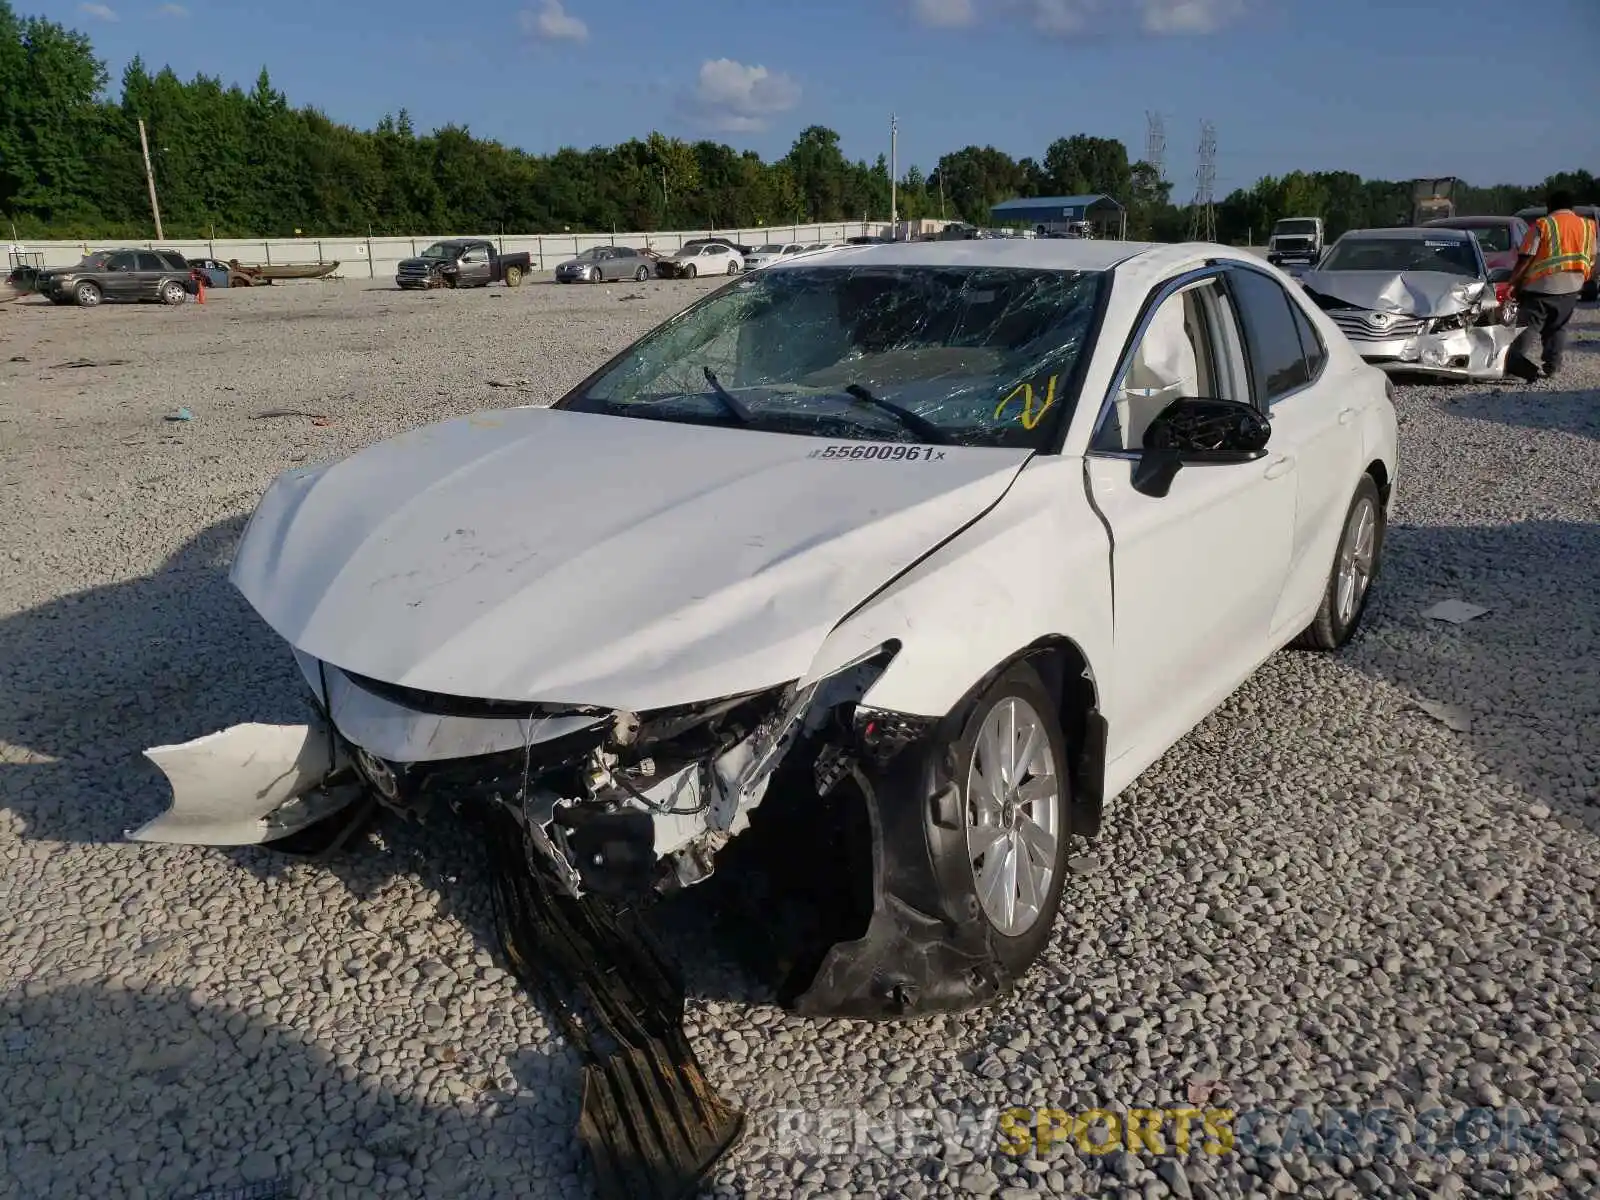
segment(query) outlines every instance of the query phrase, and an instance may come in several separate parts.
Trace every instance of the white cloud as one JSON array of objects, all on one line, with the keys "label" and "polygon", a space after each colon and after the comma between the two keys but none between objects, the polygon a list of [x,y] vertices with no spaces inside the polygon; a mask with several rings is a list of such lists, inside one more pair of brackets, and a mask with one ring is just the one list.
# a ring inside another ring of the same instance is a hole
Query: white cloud
[{"label": "white cloud", "polygon": [[182,5],[174,3],[165,3],[160,6],[157,11],[158,15],[179,18],[188,16],[189,10]]},{"label": "white cloud", "polygon": [[765,129],[772,116],[791,110],[799,103],[802,88],[791,76],[759,65],[750,66],[726,58],[702,62],[689,105],[700,119],[714,129],[726,132],[750,132]]},{"label": "white cloud", "polygon": [[1051,36],[1067,36],[1086,32],[1101,6],[1099,0],[1028,0],[1033,27],[1039,32]]},{"label": "white cloud", "polygon": [[912,0],[911,9],[914,19],[920,24],[934,28],[962,28],[975,24],[976,14],[973,0]]},{"label": "white cloud", "polygon": [[98,3],[84,3],[79,5],[79,11],[86,16],[105,21],[114,22],[119,19],[117,13],[107,5]]},{"label": "white cloud", "polygon": [[1244,0],[1140,0],[1143,12],[1142,27],[1146,32],[1158,35],[1201,35],[1213,33],[1236,20],[1244,14],[1245,6]]},{"label": "white cloud", "polygon": [[585,22],[567,12],[561,0],[544,0],[538,10],[526,9],[519,13],[519,23],[524,33],[541,40],[583,42],[588,41],[589,29]]}]

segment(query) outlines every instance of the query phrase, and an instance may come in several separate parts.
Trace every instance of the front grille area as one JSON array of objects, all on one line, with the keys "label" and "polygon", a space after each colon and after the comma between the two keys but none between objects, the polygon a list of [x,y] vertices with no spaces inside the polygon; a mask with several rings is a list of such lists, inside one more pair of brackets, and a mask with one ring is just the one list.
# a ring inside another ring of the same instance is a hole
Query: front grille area
[{"label": "front grille area", "polygon": [[1385,341],[1416,336],[1422,332],[1424,325],[1423,319],[1406,315],[1390,314],[1386,325],[1379,327],[1369,323],[1368,318],[1371,314],[1359,309],[1330,310],[1327,314],[1350,340],[1372,342]]}]

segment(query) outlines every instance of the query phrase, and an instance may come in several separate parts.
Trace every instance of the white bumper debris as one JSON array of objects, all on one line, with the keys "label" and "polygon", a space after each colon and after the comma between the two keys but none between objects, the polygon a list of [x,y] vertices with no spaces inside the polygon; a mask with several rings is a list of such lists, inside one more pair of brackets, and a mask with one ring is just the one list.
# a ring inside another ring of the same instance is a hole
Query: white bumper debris
[{"label": "white bumper debris", "polygon": [[166,812],[126,835],[133,840],[200,845],[256,845],[290,835],[347,805],[357,792],[345,787],[318,794],[319,785],[342,763],[342,754],[332,748],[323,725],[275,725],[252,723],[237,725],[182,744],[154,747],[144,753],[166,776],[172,788],[172,802]]}]

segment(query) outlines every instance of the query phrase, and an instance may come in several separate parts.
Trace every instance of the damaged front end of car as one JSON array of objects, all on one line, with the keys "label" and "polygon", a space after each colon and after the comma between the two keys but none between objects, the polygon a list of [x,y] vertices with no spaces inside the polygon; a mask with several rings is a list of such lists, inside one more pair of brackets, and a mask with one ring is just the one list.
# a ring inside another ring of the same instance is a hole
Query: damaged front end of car
[{"label": "damaged front end of car", "polygon": [[788,867],[818,897],[855,888],[858,903],[791,959],[778,998],[800,1015],[888,1018],[967,1009],[991,1000],[1007,986],[976,913],[945,913],[943,896],[965,894],[941,874],[966,869],[961,812],[939,819],[941,783],[928,775],[939,722],[865,709],[860,701],[899,649],[891,642],[814,681],[649,712],[462,699],[385,684],[296,652],[315,712],[303,726],[243,725],[147,753],[173,786],[169,810],[128,835],[140,841],[317,848],[348,836],[373,805],[425,826],[443,818],[476,821],[489,851],[497,930],[506,959],[525,987],[543,999],[584,1059],[584,1097],[579,1129],[607,1196],[687,1196],[738,1136],[744,1118],[708,1086],[682,1033],[683,982],[644,920],[651,899],[705,882],[775,787],[788,791],[763,828],[789,846]]},{"label": "damaged front end of car", "polygon": [[1347,337],[1366,362],[1396,374],[1412,373],[1469,380],[1490,380],[1504,377],[1508,353],[1518,334],[1515,301],[1501,298],[1495,284],[1436,272],[1399,272],[1388,276],[1377,272],[1311,271],[1300,277],[1302,287]]}]

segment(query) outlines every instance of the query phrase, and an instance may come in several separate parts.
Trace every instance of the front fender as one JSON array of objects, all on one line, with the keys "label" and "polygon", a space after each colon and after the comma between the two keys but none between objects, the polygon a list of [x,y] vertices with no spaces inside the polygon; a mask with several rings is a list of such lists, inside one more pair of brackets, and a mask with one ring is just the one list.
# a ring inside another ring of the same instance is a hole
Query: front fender
[{"label": "front fender", "polygon": [[1108,661],[1112,645],[1112,606],[1109,539],[1105,527],[1087,500],[1080,458],[1044,455],[1030,460],[999,504],[895,580],[838,624],[819,650],[803,683],[820,679],[889,641],[899,642],[900,650],[861,700],[865,706],[923,717],[945,716],[994,667],[1044,639],[1064,636],[1074,641],[1091,665]]}]

